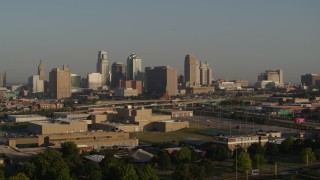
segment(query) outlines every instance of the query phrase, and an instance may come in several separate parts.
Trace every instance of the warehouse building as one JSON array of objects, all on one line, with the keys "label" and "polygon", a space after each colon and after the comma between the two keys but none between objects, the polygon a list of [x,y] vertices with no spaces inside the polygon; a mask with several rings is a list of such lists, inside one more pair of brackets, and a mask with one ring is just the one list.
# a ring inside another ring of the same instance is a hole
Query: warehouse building
[{"label": "warehouse building", "polygon": [[57,119],[55,120],[45,121],[31,122],[28,128],[31,133],[40,134],[40,135],[47,134],[71,133],[78,132],[83,132],[88,131],[88,126],[86,121],[79,120],[61,119]]},{"label": "warehouse building", "polygon": [[26,122],[39,121],[43,121],[48,119],[44,116],[36,115],[9,115],[8,117],[8,121],[13,122]]}]

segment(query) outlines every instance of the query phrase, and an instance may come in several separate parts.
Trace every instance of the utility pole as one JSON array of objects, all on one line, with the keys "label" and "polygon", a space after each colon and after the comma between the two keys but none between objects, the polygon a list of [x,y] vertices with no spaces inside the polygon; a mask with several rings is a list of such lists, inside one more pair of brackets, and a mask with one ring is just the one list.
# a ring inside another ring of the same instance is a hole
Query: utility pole
[{"label": "utility pole", "polygon": [[237,180],[238,176],[237,178],[237,171],[238,167],[237,162],[237,148],[235,149],[236,151],[236,180]]}]

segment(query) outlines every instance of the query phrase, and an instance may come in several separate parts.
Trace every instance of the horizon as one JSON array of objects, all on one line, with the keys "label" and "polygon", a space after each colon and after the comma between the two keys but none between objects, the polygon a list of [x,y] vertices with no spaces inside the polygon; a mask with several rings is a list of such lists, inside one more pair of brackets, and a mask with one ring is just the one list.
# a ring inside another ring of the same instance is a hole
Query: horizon
[{"label": "horizon", "polygon": [[200,61],[208,61],[213,68],[214,79],[222,79],[233,80],[240,79],[247,80],[252,84],[256,82],[258,74],[268,69],[274,70],[283,69],[284,73],[284,83],[300,84],[300,76],[309,73],[319,74],[320,40],[320,14],[318,10],[320,6],[320,1],[274,1],[260,2],[251,0],[237,1],[209,1],[195,2],[190,0],[170,2],[166,1],[158,2],[151,2],[143,0],[137,2],[125,1],[120,2],[116,1],[110,2],[99,1],[91,2],[82,1],[70,2],[59,1],[45,2],[35,0],[26,2],[4,2],[0,8],[0,18],[2,25],[0,36],[0,72],[7,71],[7,84],[26,83],[29,76],[36,74],[40,59],[44,61],[46,77],[51,69],[61,67],[65,64],[69,65],[71,72],[84,77],[89,73],[96,72],[97,53],[100,49],[108,51],[109,68],[113,62],[126,62],[127,57],[134,51],[142,60],[143,69],[148,66],[170,66],[176,68],[179,74],[183,74],[183,62],[186,54],[192,54]]}]

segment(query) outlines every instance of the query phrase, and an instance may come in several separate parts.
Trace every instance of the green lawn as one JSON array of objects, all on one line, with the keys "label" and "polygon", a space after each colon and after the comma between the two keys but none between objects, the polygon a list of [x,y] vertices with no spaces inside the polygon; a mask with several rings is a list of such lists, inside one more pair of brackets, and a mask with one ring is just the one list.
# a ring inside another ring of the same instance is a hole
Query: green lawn
[{"label": "green lawn", "polygon": [[195,127],[185,128],[177,131],[169,132],[144,132],[130,133],[130,136],[138,138],[140,142],[149,143],[153,143],[157,144],[162,143],[176,143],[180,140],[184,138],[189,138],[208,139],[212,139],[212,136],[209,135],[204,133],[204,131],[209,130],[211,129],[209,128],[203,127],[199,126],[201,127]]}]

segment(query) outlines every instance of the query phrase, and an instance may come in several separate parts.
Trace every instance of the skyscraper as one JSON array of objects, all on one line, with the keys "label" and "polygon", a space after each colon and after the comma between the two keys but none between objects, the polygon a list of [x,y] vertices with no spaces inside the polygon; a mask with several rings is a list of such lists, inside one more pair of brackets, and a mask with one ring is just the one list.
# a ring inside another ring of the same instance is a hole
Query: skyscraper
[{"label": "skyscraper", "polygon": [[81,88],[81,76],[80,76],[76,74],[71,74],[71,87],[74,88]]},{"label": "skyscraper", "polygon": [[106,51],[98,51],[98,56],[97,69],[97,73],[103,74],[102,75],[102,79],[103,85],[108,84],[110,83],[109,68],[109,63],[107,53]]},{"label": "skyscraper", "polygon": [[169,66],[159,66],[157,67],[146,67],[145,69],[147,86],[146,89],[147,93],[151,95],[158,95],[162,96],[166,94],[170,96],[174,96],[178,94],[177,74],[177,70],[176,69]]},{"label": "skyscraper", "polygon": [[316,86],[316,81],[320,79],[319,75],[317,74],[304,74],[306,75],[301,75],[301,84],[307,86]]},{"label": "skyscraper", "polygon": [[38,67],[38,70],[39,80],[45,80],[45,76],[44,65],[42,60],[41,59]]},{"label": "skyscraper", "polygon": [[190,86],[199,86],[200,84],[200,76],[199,61],[192,55],[187,54],[185,58],[184,67],[184,72],[185,80],[189,87]]},{"label": "skyscraper", "polygon": [[200,85],[205,86],[211,85],[212,81],[212,69],[209,65],[207,61],[206,62],[202,62],[201,60],[200,65]]},{"label": "skyscraper", "polygon": [[126,80],[126,68],[127,68],[125,64],[121,62],[114,62],[112,65],[111,70],[112,68],[111,82],[111,86],[112,88],[116,88],[119,87],[120,80]]},{"label": "skyscraper", "polygon": [[127,80],[138,80],[136,79],[143,80],[140,77],[142,72],[141,69],[141,58],[137,57],[137,55],[133,53],[132,54],[131,53],[127,59]]},{"label": "skyscraper", "polygon": [[4,73],[0,73],[0,87],[5,87],[6,85],[6,72],[2,72]]},{"label": "skyscraper", "polygon": [[66,65],[64,65],[62,70],[58,68],[54,68],[50,73],[49,75],[50,83],[50,94],[52,98],[59,99],[67,98],[71,97],[71,74],[68,66]]},{"label": "skyscraper", "polygon": [[102,78],[103,80],[102,74],[98,73],[91,73],[87,75],[87,79],[88,89],[97,90],[101,87],[102,87],[103,83]]}]

